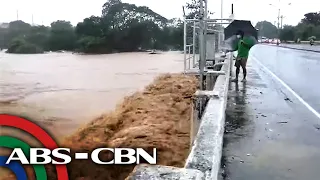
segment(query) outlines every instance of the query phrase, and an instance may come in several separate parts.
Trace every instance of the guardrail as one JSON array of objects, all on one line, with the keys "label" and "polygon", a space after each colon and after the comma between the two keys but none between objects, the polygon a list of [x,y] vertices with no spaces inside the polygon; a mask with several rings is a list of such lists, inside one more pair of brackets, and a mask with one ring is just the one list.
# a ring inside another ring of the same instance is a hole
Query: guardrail
[{"label": "guardrail", "polygon": [[142,165],[138,165],[133,172],[126,180],[162,180],[183,179],[206,180],[204,179],[218,180],[221,161],[225,120],[225,112],[227,101],[227,96],[231,71],[231,66],[233,58],[233,54],[231,52],[227,57],[216,65],[219,73],[207,73],[207,78],[211,77],[210,81],[213,81],[213,88],[210,90],[202,91],[200,90],[195,93],[196,98],[195,98],[193,111],[190,140],[192,149],[186,161],[184,168],[180,168],[157,165],[156,166]]},{"label": "guardrail", "polygon": [[[184,46],[186,47],[186,51],[184,53],[184,71],[194,68],[195,68],[196,64],[196,57],[194,44],[192,44]],[[191,54],[191,50],[192,48],[192,52]],[[191,61],[192,58],[192,62]],[[192,65],[190,64],[192,63]]]}]

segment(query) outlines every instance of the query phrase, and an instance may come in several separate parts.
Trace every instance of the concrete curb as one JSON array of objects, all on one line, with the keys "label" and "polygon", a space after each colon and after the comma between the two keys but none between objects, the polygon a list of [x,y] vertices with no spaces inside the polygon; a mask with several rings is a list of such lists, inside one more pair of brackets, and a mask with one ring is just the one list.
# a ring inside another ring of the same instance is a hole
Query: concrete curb
[{"label": "concrete curb", "polygon": [[153,166],[145,165],[138,165],[131,174],[132,175],[125,179],[128,180],[174,180],[172,179],[179,180],[204,180],[204,175],[201,171],[192,169],[177,168],[175,167],[157,165]]},{"label": "concrete curb", "polygon": [[280,46],[276,46],[276,47],[280,47],[290,49],[298,50],[303,51],[307,51],[311,52],[320,53],[320,50],[315,50],[305,49],[292,47],[284,46],[278,45]]},{"label": "concrete curb", "polygon": [[316,50],[304,49],[291,47],[283,46],[279,46],[279,47],[291,49],[305,51],[313,52],[320,53],[320,50]]}]

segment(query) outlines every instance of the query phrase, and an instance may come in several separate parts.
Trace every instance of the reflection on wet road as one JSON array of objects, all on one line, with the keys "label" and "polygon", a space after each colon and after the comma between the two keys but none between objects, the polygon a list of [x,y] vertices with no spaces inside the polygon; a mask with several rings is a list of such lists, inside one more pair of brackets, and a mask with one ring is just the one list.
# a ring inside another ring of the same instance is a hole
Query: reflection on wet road
[{"label": "reflection on wet road", "polygon": [[230,84],[224,144],[223,161],[224,170],[223,175],[224,179],[231,180],[311,180],[318,179],[320,160],[320,142],[319,138],[320,132],[320,120],[287,89],[275,79],[257,63],[253,59],[257,60],[266,66],[294,90],[298,94],[306,100],[315,109],[319,110],[320,93],[307,88],[316,88],[319,86],[313,81],[320,72],[320,66],[318,61],[315,57],[320,55],[292,50],[266,46],[257,46],[252,52],[253,58],[249,59],[248,70],[249,71],[247,83]]},{"label": "reflection on wet road", "polygon": [[319,93],[320,85],[319,81],[320,73],[320,53],[310,52],[297,50],[293,50],[284,48],[279,48],[271,46],[261,46],[256,48],[252,51],[252,55],[257,59],[277,76],[281,79],[289,86],[302,98],[311,106],[317,111],[320,112],[320,91]]},{"label": "reflection on wet road", "polygon": [[154,77],[161,73],[172,72],[179,72],[183,70],[183,55],[178,52],[169,52],[153,55],[146,53],[127,53],[103,55],[76,55],[69,53],[52,53],[36,55],[16,55],[0,53],[0,113],[8,113],[22,115],[43,122],[58,135],[68,135],[82,124],[103,113],[114,108],[116,104],[126,95],[130,94],[135,91],[141,89],[152,81]]}]

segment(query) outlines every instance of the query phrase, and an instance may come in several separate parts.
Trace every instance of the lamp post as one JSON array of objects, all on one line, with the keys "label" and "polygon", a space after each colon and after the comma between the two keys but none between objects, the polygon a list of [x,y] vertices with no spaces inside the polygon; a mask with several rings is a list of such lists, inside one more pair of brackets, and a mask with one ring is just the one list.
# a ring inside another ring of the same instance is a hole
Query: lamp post
[{"label": "lamp post", "polygon": [[281,26],[280,24],[281,29],[283,29],[283,19],[286,17],[282,15],[280,18],[281,20],[281,24],[280,22]]},{"label": "lamp post", "polygon": [[[277,35],[278,39],[277,41],[277,45],[279,45],[280,37],[280,18],[281,20],[281,30],[282,28],[282,21],[284,17],[284,16],[281,15],[281,9],[280,0],[279,1],[278,9],[277,22]],[[272,4],[269,4],[271,6],[276,7],[278,7]],[[291,5],[291,3],[286,4],[289,5]]]}]

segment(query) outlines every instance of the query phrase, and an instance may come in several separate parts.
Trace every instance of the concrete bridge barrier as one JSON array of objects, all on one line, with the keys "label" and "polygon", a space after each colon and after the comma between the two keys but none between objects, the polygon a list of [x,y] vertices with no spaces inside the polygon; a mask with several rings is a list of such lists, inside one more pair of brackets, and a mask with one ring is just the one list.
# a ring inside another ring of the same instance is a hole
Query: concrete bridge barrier
[{"label": "concrete bridge barrier", "polygon": [[198,91],[195,93],[196,97],[194,103],[193,114],[191,122],[191,149],[184,168],[180,168],[157,165],[156,166],[146,165],[138,165],[127,179],[128,180],[208,180],[206,179],[214,180],[218,180],[221,162],[225,119],[225,113],[227,101],[227,97],[233,54],[231,53],[217,64],[222,67],[210,72],[208,70],[206,80],[208,84],[212,83],[212,88],[205,91]]}]

